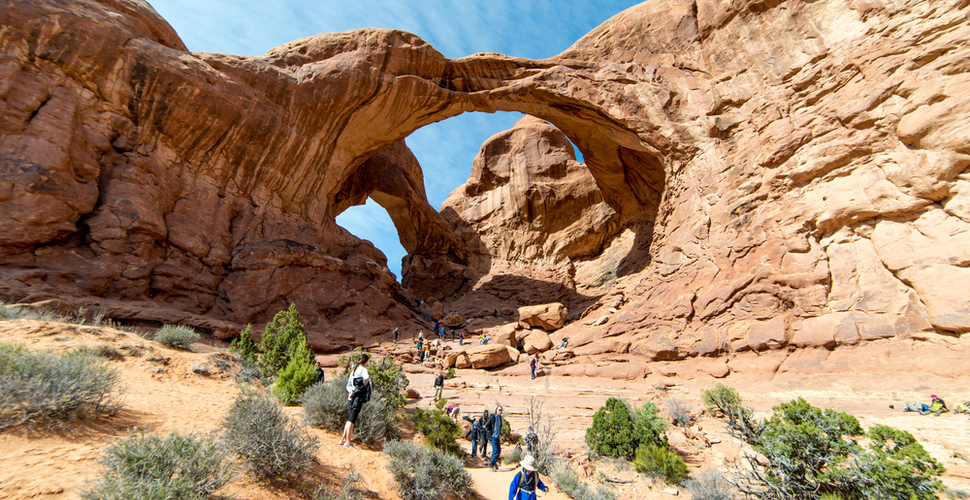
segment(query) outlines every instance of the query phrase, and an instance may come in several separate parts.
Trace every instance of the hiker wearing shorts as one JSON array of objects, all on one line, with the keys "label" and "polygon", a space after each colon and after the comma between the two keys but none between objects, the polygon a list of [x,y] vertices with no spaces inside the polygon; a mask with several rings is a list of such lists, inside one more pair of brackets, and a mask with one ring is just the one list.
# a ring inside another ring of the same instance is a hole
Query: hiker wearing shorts
[{"label": "hiker wearing shorts", "polygon": [[359,362],[351,372],[347,382],[346,389],[348,393],[348,399],[350,403],[348,418],[345,424],[344,430],[338,445],[353,448],[352,439],[353,429],[363,405],[369,400],[371,387],[370,386],[369,374],[366,368],[370,356],[366,353],[362,353]]}]

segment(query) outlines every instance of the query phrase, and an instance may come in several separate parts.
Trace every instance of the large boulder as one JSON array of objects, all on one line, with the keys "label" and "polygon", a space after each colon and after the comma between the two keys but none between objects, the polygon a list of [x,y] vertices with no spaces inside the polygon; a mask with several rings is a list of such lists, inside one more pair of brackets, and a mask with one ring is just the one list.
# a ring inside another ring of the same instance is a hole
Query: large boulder
[{"label": "large boulder", "polygon": [[553,344],[549,336],[545,331],[539,330],[533,330],[525,339],[522,345],[522,350],[529,354],[533,354],[537,352],[544,352],[552,348]]},{"label": "large boulder", "polygon": [[519,322],[528,328],[537,327],[550,331],[558,330],[564,326],[568,315],[568,311],[564,305],[560,303],[552,303],[539,305],[521,307],[518,309],[519,315]]},{"label": "large boulder", "polygon": [[472,368],[494,368],[509,363],[511,360],[507,346],[501,345],[487,344],[489,345],[475,346],[471,347],[465,350],[467,357]]}]

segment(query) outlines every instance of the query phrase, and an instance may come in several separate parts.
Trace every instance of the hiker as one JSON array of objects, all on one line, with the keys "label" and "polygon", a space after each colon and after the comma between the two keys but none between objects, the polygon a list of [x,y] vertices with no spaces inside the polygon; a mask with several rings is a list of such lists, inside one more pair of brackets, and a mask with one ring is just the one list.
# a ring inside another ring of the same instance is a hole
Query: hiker
[{"label": "hiker", "polygon": [[485,427],[489,420],[490,416],[488,409],[486,408],[479,419],[480,424],[479,437],[480,449],[479,453],[484,461],[486,457],[486,453],[488,438]]},{"label": "hiker", "polygon": [[353,448],[352,439],[353,430],[363,404],[370,400],[371,388],[368,371],[366,367],[369,361],[370,355],[362,352],[360,360],[351,372],[347,382],[346,388],[350,405],[348,417],[340,440],[338,444],[346,447]]},{"label": "hiker", "polygon": [[425,347],[424,355],[422,358],[422,362],[426,360],[430,360],[431,353],[430,352],[430,344],[426,344]]},{"label": "hiker", "polygon": [[935,394],[931,394],[931,402],[929,406],[915,402],[904,401],[904,411],[911,411],[918,412],[922,415],[926,415],[932,413],[936,416],[949,411],[946,406],[945,402]]},{"label": "hiker", "polygon": [[446,411],[449,417],[457,421],[460,413],[460,406],[457,404],[447,405]]},{"label": "hiker", "polygon": [[530,361],[531,379],[535,380],[536,376],[536,370],[538,362],[538,356],[539,358],[538,351],[533,358]]},{"label": "hiker", "polygon": [[419,333],[418,342],[417,340],[416,346],[418,353],[419,362],[423,363],[424,359],[423,340],[423,333]]},{"label": "hiker", "polygon": [[395,343],[395,345],[398,341],[398,328],[394,328],[392,332],[393,338],[393,343]]},{"label": "hiker", "polygon": [[544,492],[548,492],[548,488],[541,480],[535,466],[535,458],[531,455],[527,455],[520,464],[522,468],[514,477],[510,486],[509,496],[509,500],[537,500],[536,490],[538,488]]},{"label": "hiker", "polygon": [[456,339],[456,329],[452,329],[451,332],[451,340],[453,343]]},{"label": "hiker", "polygon": [[568,341],[568,337],[564,337],[561,342],[559,349],[562,349],[566,347]]},{"label": "hiker", "polygon": [[463,330],[461,330],[459,338],[459,345],[462,346],[466,337],[465,335],[465,331]]},{"label": "hiker", "polygon": [[476,458],[477,454],[476,453],[480,436],[482,424],[482,417],[475,419],[468,416],[464,416],[463,419],[473,424],[464,437],[466,439],[470,439],[471,442],[472,458]]},{"label": "hiker", "polygon": [[325,371],[321,362],[318,359],[315,364],[316,364],[316,376],[314,384],[321,383],[325,381]]},{"label": "hiker", "polygon": [[435,391],[434,402],[436,402],[440,399],[443,388],[443,384],[445,379],[444,373],[439,371],[434,381],[434,389]]},{"label": "hiker", "polygon": [[486,434],[492,447],[491,457],[489,463],[489,468],[494,471],[498,471],[498,461],[501,450],[500,441],[503,422],[502,414],[503,410],[503,406],[498,406],[486,425]]},{"label": "hiker", "polygon": [[967,401],[961,404],[957,404],[954,409],[954,413],[963,413],[970,414],[970,401]]},{"label": "hiker", "polygon": [[442,342],[445,341],[446,333],[446,329],[443,325],[440,329],[439,334],[440,339]]}]

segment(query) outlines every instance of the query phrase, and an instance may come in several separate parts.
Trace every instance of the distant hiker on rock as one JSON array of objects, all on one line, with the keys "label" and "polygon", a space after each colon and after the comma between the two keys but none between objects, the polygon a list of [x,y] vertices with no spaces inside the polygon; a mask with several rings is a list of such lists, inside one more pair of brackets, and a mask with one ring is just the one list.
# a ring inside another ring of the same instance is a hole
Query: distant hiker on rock
[{"label": "distant hiker on rock", "polygon": [[419,362],[423,363],[424,359],[424,355],[423,334],[419,333],[418,341],[417,341],[416,345]]},{"label": "distant hiker on rock", "polygon": [[422,358],[422,362],[427,361],[425,360],[430,360],[431,355],[430,350],[430,344],[426,344],[425,347],[424,354]]},{"label": "distant hiker on rock", "polygon": [[451,340],[453,343],[456,339],[456,329],[452,329],[451,332]]},{"label": "distant hiker on rock", "polygon": [[394,328],[392,332],[393,340],[394,343],[396,344],[398,341],[398,329],[396,328]]},{"label": "distant hiker on rock", "polygon": [[932,413],[936,416],[949,411],[946,406],[945,402],[935,394],[931,394],[931,401],[930,405],[922,404],[915,402],[904,401],[904,411],[911,411],[918,412],[922,415],[926,415]]},{"label": "distant hiker on rock", "polygon": [[316,360],[316,376],[314,384],[321,383],[325,381],[325,371],[321,362]]},{"label": "distant hiker on rock", "polygon": [[465,332],[463,329],[460,333],[459,340],[459,345],[462,346],[466,337]]},{"label": "distant hiker on rock", "polygon": [[568,337],[564,337],[561,342],[559,349],[565,348],[567,344],[568,340]]},{"label": "distant hiker on rock", "polygon": [[486,434],[489,439],[492,449],[491,457],[489,463],[489,468],[494,471],[498,471],[498,461],[501,451],[501,444],[500,444],[503,421],[503,406],[498,406],[486,425]]},{"label": "distant hiker on rock", "polygon": [[457,404],[451,404],[453,405],[448,405],[446,409],[448,416],[457,421],[460,413],[460,406]]},{"label": "distant hiker on rock", "polygon": [[548,492],[548,488],[541,480],[535,466],[535,458],[531,455],[527,455],[520,464],[523,468],[514,477],[510,486],[509,496],[509,500],[537,500],[536,488],[544,492]]},{"label": "distant hiker on rock", "polygon": [[434,387],[435,393],[434,398],[434,402],[436,402],[440,399],[443,388],[443,384],[445,379],[444,373],[439,371],[434,381]]},{"label": "distant hiker on rock", "polygon": [[536,370],[538,362],[538,351],[533,358],[530,361],[530,363],[531,379],[535,380],[536,376]]},{"label": "distant hiker on rock", "polygon": [[353,430],[363,404],[370,400],[371,393],[371,387],[368,370],[366,368],[369,361],[369,354],[363,353],[358,363],[350,373],[346,387],[350,404],[350,409],[343,433],[338,444],[348,447],[353,448],[352,439]]}]

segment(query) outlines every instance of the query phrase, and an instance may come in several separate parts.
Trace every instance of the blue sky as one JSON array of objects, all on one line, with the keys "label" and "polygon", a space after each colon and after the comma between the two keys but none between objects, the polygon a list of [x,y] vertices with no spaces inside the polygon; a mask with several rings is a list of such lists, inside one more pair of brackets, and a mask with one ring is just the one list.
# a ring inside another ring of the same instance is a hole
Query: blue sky
[{"label": "blue sky", "polygon": [[[173,27],[191,51],[216,52],[244,55],[258,55],[289,41],[326,32],[336,32],[368,27],[401,29],[417,34],[446,56],[456,58],[482,52],[497,52],[513,56],[540,59],[557,55],[611,16],[641,2],[634,0],[342,0],[291,0],[287,1],[217,0],[149,0],[151,4]],[[496,133],[509,129],[522,114],[498,112],[494,114],[468,113],[429,125],[413,133],[405,140],[423,167],[429,203],[437,209],[452,191],[468,179],[474,157],[483,142]],[[400,278],[401,260],[405,254],[390,219],[382,208],[369,200],[364,206],[350,208],[337,218],[338,223],[360,238],[369,240],[388,257],[388,267]]]}]

